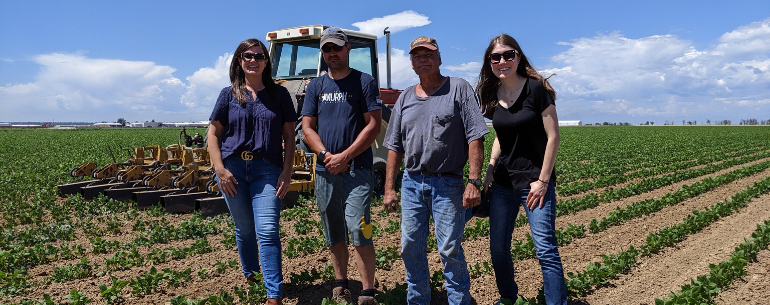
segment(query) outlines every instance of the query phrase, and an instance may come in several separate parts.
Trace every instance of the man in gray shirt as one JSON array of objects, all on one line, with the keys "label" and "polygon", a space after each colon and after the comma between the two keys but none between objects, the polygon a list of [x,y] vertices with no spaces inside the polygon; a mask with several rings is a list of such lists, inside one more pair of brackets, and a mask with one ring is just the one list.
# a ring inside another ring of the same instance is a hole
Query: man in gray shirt
[{"label": "man in gray shirt", "polygon": [[[470,304],[470,280],[461,244],[464,230],[466,209],[480,204],[481,169],[484,135],[489,132],[481,114],[479,105],[471,85],[463,79],[446,77],[440,74],[441,57],[435,39],[422,36],[412,41],[409,51],[412,67],[421,80],[417,85],[407,88],[399,97],[392,112],[384,144],[389,149],[386,174],[384,203],[390,211],[398,211],[399,202],[394,185],[402,158],[406,160],[401,192],[402,245],[401,256],[404,262],[408,287],[408,304],[428,305],[431,298],[426,240],[429,233],[429,217],[433,216],[438,250],[444,266],[444,273],[449,304]],[[465,164],[470,159],[469,182],[465,187],[462,174]]]}]

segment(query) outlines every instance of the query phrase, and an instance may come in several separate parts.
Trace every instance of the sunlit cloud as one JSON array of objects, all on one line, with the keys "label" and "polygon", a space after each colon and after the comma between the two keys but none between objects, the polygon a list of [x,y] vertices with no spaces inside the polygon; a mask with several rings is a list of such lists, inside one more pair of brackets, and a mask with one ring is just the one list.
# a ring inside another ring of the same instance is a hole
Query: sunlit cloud
[{"label": "sunlit cloud", "polygon": [[431,23],[427,16],[423,15],[411,10],[407,10],[396,14],[373,18],[368,20],[354,23],[352,25],[358,28],[360,31],[376,35],[380,37],[384,36],[384,30],[387,26],[392,34],[414,27],[420,27]]},{"label": "sunlit cloud", "polygon": [[[392,88],[403,89],[416,84],[419,82],[419,78],[414,72],[411,67],[411,62],[408,53],[402,49],[392,48],[391,53],[391,74]],[[386,73],[387,65],[385,59],[387,54],[383,53],[379,53],[378,56],[380,59],[378,63],[379,67],[380,81],[380,87],[386,87]]]},{"label": "sunlit cloud", "polygon": [[16,84],[0,87],[0,102],[6,114],[0,120],[26,121],[47,119],[72,120],[97,120],[116,119],[120,116],[127,116],[171,111],[178,104],[180,95],[185,87],[183,83],[172,75],[174,68],[145,61],[129,61],[114,59],[95,59],[86,57],[83,53],[73,54],[52,53],[34,56],[32,60],[41,66],[41,71],[35,78],[34,82],[23,84]]},{"label": "sunlit cloud", "polygon": [[693,117],[697,118],[748,117],[770,117],[770,107],[762,106],[767,97],[767,89],[770,84],[770,24],[770,18],[740,27],[719,37],[715,46],[700,50],[696,49],[691,42],[672,35],[657,35],[635,39],[626,37],[619,32],[615,32],[559,43],[570,48],[550,58],[554,67],[539,71],[544,75],[557,74],[550,80],[557,91],[559,109],[574,116],[581,116],[592,120],[612,114],[626,120],[651,116],[670,118]]}]

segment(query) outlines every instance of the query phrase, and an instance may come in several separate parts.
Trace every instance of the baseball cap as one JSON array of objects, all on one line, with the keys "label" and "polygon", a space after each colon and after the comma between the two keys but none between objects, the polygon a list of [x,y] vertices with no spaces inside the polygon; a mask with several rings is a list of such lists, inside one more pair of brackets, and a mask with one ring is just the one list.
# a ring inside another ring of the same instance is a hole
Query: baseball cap
[{"label": "baseball cap", "polygon": [[322,32],[321,37],[320,45],[322,46],[329,42],[333,43],[339,46],[345,45],[348,41],[347,35],[338,27],[328,27]]},{"label": "baseball cap", "polygon": [[412,41],[410,45],[410,48],[409,53],[411,54],[416,48],[423,47],[434,51],[438,50],[438,46],[435,38],[431,38],[424,36],[420,36]]}]

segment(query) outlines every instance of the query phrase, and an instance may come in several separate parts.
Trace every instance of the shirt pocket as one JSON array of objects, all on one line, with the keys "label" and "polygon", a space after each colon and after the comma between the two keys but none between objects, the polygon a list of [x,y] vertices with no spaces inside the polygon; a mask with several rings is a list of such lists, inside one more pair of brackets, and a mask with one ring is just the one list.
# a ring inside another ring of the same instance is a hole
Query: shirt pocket
[{"label": "shirt pocket", "polygon": [[451,130],[454,123],[455,113],[444,113],[433,116],[432,121],[432,135],[434,140],[439,141],[444,141],[449,139]]}]

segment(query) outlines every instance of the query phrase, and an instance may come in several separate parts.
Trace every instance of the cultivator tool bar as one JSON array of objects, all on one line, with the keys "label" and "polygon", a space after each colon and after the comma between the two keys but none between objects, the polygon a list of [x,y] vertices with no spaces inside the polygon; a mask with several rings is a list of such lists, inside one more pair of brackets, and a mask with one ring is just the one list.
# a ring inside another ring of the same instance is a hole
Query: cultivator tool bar
[{"label": "cultivator tool bar", "polygon": [[[160,203],[168,212],[183,213],[200,209],[203,216],[212,216],[228,212],[227,206],[220,192],[207,148],[203,147],[191,148],[177,144],[164,147],[158,145],[132,148],[129,159],[123,162],[113,162],[98,168],[96,163],[90,162],[74,168],[70,172],[71,177],[81,179],[90,176],[95,180],[78,181],[57,186],[62,196],[79,193],[86,199],[92,199],[102,194],[114,200],[123,201],[133,200],[141,210]],[[314,186],[316,155],[299,150],[294,153],[292,179],[287,196],[282,203],[282,207],[291,207],[297,201],[299,191],[311,190]],[[189,140],[184,129],[180,133],[180,143],[183,133],[187,144],[199,142]]]}]

